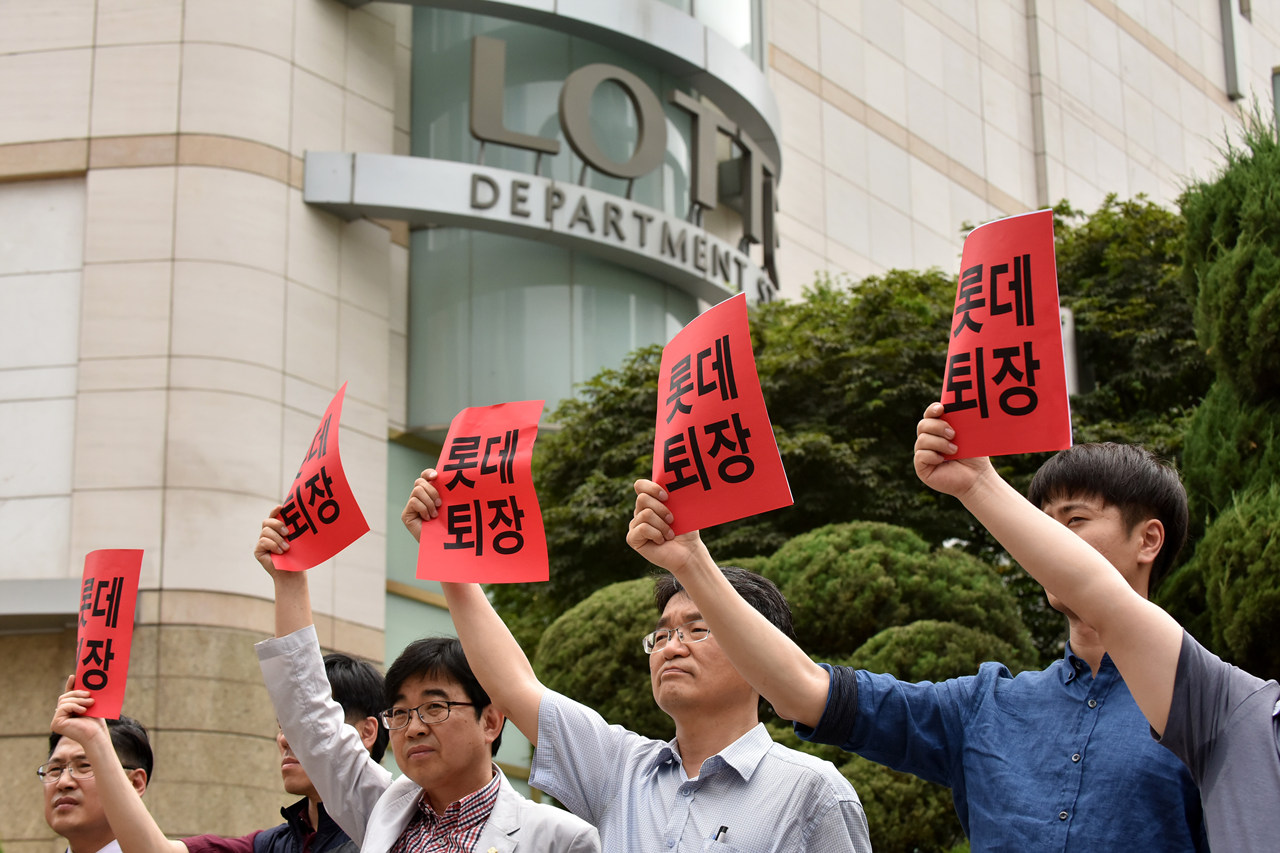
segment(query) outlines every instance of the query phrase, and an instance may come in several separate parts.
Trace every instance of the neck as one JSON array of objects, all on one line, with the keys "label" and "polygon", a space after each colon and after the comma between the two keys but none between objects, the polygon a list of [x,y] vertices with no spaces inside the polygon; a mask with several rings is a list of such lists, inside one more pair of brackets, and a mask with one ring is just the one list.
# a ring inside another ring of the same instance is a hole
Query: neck
[{"label": "neck", "polygon": [[307,816],[312,831],[318,831],[319,827],[319,806],[321,802],[318,795],[314,796],[308,795]]},{"label": "neck", "polygon": [[68,843],[68,847],[71,853],[96,853],[116,839],[109,826],[100,830],[81,833],[77,833],[74,837],[70,836],[64,836]]},{"label": "neck", "polygon": [[1096,631],[1078,618],[1073,615],[1068,617],[1069,627],[1069,637],[1072,652],[1088,664],[1092,675],[1096,675],[1106,650],[1101,641]]},{"label": "neck", "polygon": [[675,718],[677,746],[686,775],[690,778],[700,775],[702,764],[754,728],[759,722],[757,704],[753,701],[750,706],[744,705],[738,709],[724,710],[714,714],[700,713],[683,714]]},{"label": "neck", "polygon": [[424,791],[424,796],[437,815],[442,815],[452,803],[459,801],[464,797],[480,790],[494,778],[493,764],[489,763],[481,769],[477,768],[476,772],[464,774],[432,789]]}]

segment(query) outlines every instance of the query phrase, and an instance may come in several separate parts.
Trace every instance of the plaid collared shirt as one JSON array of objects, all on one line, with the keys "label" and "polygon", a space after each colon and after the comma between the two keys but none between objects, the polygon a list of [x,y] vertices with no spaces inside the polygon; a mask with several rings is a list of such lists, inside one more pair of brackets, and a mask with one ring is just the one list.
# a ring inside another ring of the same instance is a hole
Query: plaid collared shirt
[{"label": "plaid collared shirt", "polygon": [[469,853],[477,842],[497,800],[500,778],[496,769],[493,779],[483,788],[449,805],[443,815],[437,815],[424,795],[419,801],[417,810],[389,853]]}]

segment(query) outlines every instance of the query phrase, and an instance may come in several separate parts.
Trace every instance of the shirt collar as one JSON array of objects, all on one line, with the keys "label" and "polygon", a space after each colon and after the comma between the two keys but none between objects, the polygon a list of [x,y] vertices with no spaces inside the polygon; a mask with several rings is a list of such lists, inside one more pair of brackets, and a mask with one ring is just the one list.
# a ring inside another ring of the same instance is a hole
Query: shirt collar
[{"label": "shirt collar", "polygon": [[[1068,639],[1065,645],[1063,659],[1065,664],[1062,672],[1063,684],[1069,684],[1080,674],[1088,672],[1090,668],[1088,662],[1073,653]],[[1114,665],[1108,654],[1104,652],[1097,677],[1102,677],[1109,669],[1113,669]]]},{"label": "shirt collar", "polygon": [[424,793],[417,804],[430,825],[436,822],[455,824],[456,831],[463,831],[487,820],[496,802],[499,790],[501,775],[496,765],[490,782],[480,789],[465,796],[449,805],[443,814],[437,815]]},{"label": "shirt collar", "polygon": [[[721,766],[732,767],[745,781],[749,780],[773,743],[763,723],[758,723],[752,729],[711,757],[704,764],[698,776],[702,777],[718,771]],[[672,739],[657,750],[644,769],[649,772],[654,772],[663,765],[682,766],[676,738]]]}]

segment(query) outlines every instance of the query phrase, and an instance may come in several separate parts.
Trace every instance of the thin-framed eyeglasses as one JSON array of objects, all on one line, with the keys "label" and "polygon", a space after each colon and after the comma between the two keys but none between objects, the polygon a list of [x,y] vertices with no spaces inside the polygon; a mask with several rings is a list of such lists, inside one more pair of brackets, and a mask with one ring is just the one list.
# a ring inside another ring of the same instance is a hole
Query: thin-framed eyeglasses
[{"label": "thin-framed eyeglasses", "polygon": [[642,645],[646,654],[650,654],[665,647],[673,635],[678,636],[681,641],[687,644],[697,643],[705,640],[711,636],[711,630],[704,620],[696,619],[672,628],[660,628],[642,637]]},{"label": "thin-framed eyeglasses", "polygon": [[[35,772],[44,785],[57,783],[65,771],[72,779],[81,780],[92,778],[94,774],[92,765],[85,761],[79,761],[66,765],[53,762],[48,762],[38,767]],[[139,768],[125,765],[124,770],[134,770]]]},{"label": "thin-framed eyeglasses", "polygon": [[428,702],[411,709],[399,708],[392,708],[382,712],[378,715],[389,730],[397,730],[407,727],[411,718],[411,713],[416,712],[421,722],[428,725],[444,722],[448,718],[453,707],[462,706],[474,707],[474,703],[436,700]]}]

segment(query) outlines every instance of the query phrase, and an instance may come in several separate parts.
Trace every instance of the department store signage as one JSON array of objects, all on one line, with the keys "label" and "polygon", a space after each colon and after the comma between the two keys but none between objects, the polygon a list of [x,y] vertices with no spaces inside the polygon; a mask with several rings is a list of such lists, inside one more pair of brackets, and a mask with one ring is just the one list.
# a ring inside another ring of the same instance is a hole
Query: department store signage
[{"label": "department store signage", "polygon": [[[534,174],[481,165],[406,156],[307,152],[303,200],[348,216],[366,215],[407,220],[410,224],[459,226],[537,239],[589,253],[666,281],[713,303],[741,291],[752,301],[769,301],[776,293],[774,209],[774,177],[777,170],[750,137],[712,107],[680,91],[671,92],[670,103],[690,114],[689,218],[674,217],[620,195],[538,175],[543,158],[562,154],[559,140],[509,130],[502,120],[506,46],[499,40],[480,36],[473,40],[470,131],[483,145],[498,144],[536,153]],[[580,180],[590,168],[629,183],[659,168],[667,151],[667,120],[659,97],[640,78],[621,67],[598,63],[577,69],[563,81],[557,115],[566,140],[585,165]],[[588,108],[595,90],[607,83],[618,85],[633,107],[636,138],[629,159],[614,160],[596,144]],[[736,246],[709,233],[700,226],[702,212],[720,204],[722,184],[729,186],[742,218],[741,236]],[[738,156],[722,163],[716,155],[720,137],[728,137]],[[754,243],[761,244],[764,264],[755,264],[746,250]]]}]

